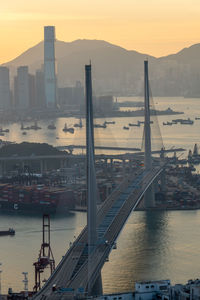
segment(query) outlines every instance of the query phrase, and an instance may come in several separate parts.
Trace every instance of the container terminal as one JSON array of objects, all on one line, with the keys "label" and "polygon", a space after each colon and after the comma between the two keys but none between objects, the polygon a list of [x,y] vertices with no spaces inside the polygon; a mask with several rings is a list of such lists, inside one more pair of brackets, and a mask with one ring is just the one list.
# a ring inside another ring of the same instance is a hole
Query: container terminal
[{"label": "container terminal", "polygon": [[[25,143],[20,144],[6,144],[0,150],[0,163],[3,167],[3,171],[0,177],[0,212],[5,211],[35,213],[64,213],[70,210],[86,210],[86,179],[85,175],[86,163],[85,155],[73,155],[68,152],[58,150],[47,144]],[[200,192],[199,188],[200,176],[195,170],[195,166],[200,163],[197,144],[193,151],[189,151],[188,158],[184,159],[178,158],[175,151],[174,156],[165,158],[167,164],[165,170],[165,188],[161,187],[160,180],[155,188],[156,193],[155,197],[156,203],[155,209],[195,209],[200,208]],[[96,155],[96,172],[100,202],[103,202],[108,196],[120,183],[124,177],[134,173],[143,168],[144,164],[142,155],[128,153],[117,155]],[[8,152],[11,158],[6,162],[6,157]],[[138,209],[145,209],[141,203]],[[45,150],[46,156],[42,155]]]}]

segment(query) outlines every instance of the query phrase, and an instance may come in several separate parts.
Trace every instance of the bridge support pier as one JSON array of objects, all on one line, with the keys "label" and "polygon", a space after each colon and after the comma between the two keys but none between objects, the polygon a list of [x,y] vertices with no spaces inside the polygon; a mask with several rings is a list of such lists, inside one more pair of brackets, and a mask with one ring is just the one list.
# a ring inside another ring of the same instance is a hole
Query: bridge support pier
[{"label": "bridge support pier", "polygon": [[155,179],[154,184],[154,191],[155,193],[159,192],[159,190],[158,179]]},{"label": "bridge support pier", "polygon": [[153,184],[151,184],[145,193],[144,198],[144,205],[146,209],[148,209],[154,207],[155,207],[155,195],[154,188]]},{"label": "bridge support pier", "polygon": [[91,291],[91,295],[98,295],[98,296],[103,294],[102,278],[101,273],[101,271]]},{"label": "bridge support pier", "polygon": [[166,189],[166,182],[165,178],[166,180],[165,175],[165,171],[164,169],[161,173],[160,177],[161,185],[161,190],[163,193]]}]

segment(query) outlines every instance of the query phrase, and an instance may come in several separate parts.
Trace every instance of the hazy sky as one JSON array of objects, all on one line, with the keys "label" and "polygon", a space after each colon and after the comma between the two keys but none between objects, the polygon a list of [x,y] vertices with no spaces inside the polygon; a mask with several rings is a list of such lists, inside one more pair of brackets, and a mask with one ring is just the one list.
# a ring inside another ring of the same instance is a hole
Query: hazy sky
[{"label": "hazy sky", "polygon": [[56,25],[56,38],[65,41],[71,41],[79,38],[92,39],[102,39],[121,46],[127,49],[136,50],[143,53],[147,53],[156,56],[161,56],[177,52],[183,48],[200,42],[200,0],[0,0],[0,63],[6,62],[20,54],[28,48],[34,45],[43,39],[43,25]]}]

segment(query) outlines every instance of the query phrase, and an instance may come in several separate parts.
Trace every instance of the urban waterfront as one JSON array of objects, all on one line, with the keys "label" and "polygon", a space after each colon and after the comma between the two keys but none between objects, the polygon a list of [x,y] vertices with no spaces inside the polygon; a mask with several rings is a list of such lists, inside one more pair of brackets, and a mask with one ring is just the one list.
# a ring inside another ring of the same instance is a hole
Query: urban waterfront
[{"label": "urban waterfront", "polygon": [[[199,248],[200,222],[199,211],[179,211],[161,212],[135,212],[131,215],[120,236],[117,243],[117,250],[113,250],[110,256],[110,262],[105,263],[102,274],[103,278],[104,292],[119,292],[132,290],[136,280],[155,279],[171,279],[173,283],[183,282],[190,278],[199,277],[199,269],[197,261],[199,260]],[[2,243],[0,254],[3,272],[2,277],[2,288],[5,293],[10,285],[15,291],[23,288],[21,271],[29,271],[29,288],[33,287],[34,269],[32,265],[37,258],[42,236],[42,221],[39,217],[2,215],[0,219],[0,228],[14,227],[16,231],[15,237],[1,237]],[[19,124],[9,125],[10,133],[5,137],[11,141],[20,142],[24,140],[28,141],[45,142],[54,145],[85,144],[85,128],[77,129],[74,135],[62,133],[64,123],[74,124],[77,120],[71,118],[67,119],[60,118],[55,121],[57,128],[55,132],[50,131],[46,128],[50,121],[40,121],[42,130],[28,132],[27,136],[22,136]],[[66,217],[52,219],[52,249],[57,263],[73,241],[86,223],[86,213],[69,213]],[[131,129],[127,132],[123,131],[122,127],[130,122],[134,118],[114,118],[117,124],[110,125],[105,129],[95,130],[98,145],[137,147],[141,147],[142,131],[143,127]],[[162,123],[176,118],[176,116],[161,116],[159,122],[165,148],[180,147],[190,149],[200,141],[199,134],[199,119],[192,126],[176,125],[164,127]],[[193,119],[198,116],[199,99],[167,98],[162,99],[154,98],[156,109],[165,109],[169,107],[175,110],[186,112],[180,117]],[[103,123],[103,119],[98,119],[97,123]],[[142,118],[135,118],[135,120],[142,120]]]}]

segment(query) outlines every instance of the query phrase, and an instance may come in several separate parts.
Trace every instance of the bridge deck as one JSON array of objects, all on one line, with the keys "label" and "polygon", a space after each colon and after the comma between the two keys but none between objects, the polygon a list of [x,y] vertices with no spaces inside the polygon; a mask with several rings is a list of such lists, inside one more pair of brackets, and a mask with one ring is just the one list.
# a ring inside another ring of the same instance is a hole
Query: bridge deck
[{"label": "bridge deck", "polygon": [[141,170],[139,173],[135,174],[130,178],[126,178],[112,194],[108,197],[99,210],[97,214],[97,228],[98,240],[93,251],[89,257],[89,263],[88,260],[87,233],[87,225],[83,230],[77,239],[73,244],[57,267],[55,271],[46,283],[42,290],[35,295],[34,299],[41,299],[42,294],[48,297],[53,294],[51,290],[53,283],[61,287],[70,288],[76,290],[81,287],[86,291],[88,288],[88,281],[92,287],[93,286],[105,261],[106,261],[111,250],[122,228],[131,212],[137,205],[141,199],[145,191],[162,170],[162,167],[155,167],[154,169],[148,172]]}]

